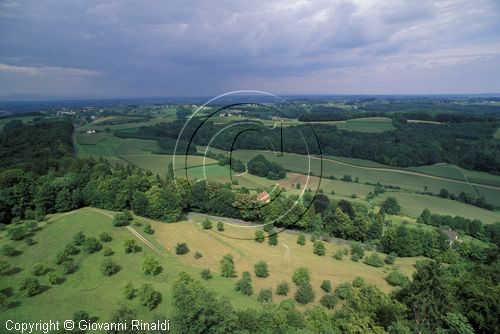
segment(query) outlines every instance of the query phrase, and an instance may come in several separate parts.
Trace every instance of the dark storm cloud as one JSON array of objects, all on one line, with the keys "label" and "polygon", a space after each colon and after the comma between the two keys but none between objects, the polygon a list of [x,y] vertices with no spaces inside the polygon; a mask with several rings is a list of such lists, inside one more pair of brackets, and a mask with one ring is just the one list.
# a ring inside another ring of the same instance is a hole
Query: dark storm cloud
[{"label": "dark storm cloud", "polygon": [[[266,89],[279,93],[360,93],[457,92],[500,91],[500,86],[493,79],[496,68],[500,68],[499,5],[494,1],[288,1],[216,2],[210,1],[63,1],[40,0],[36,1],[0,1],[0,91],[7,93],[32,93],[86,96],[209,95],[228,90],[245,88]],[[478,72],[467,78],[468,85],[457,85],[456,79],[447,81],[448,76],[455,78],[462,73],[470,76],[470,68],[475,68]],[[434,73],[442,73],[437,79]]]}]

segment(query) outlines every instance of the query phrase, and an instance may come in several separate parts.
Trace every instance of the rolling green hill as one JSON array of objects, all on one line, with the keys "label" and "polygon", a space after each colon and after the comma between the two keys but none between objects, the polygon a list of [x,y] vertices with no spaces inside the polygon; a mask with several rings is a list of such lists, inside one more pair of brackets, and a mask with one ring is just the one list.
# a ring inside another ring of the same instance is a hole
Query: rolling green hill
[{"label": "rolling green hill", "polygon": [[[152,313],[136,299],[126,301],[122,292],[123,285],[130,282],[137,288],[145,283],[150,284],[162,294],[162,301],[154,311],[155,314],[171,315],[171,285],[178,273],[184,271],[198,279],[201,268],[210,268],[215,276],[203,284],[221,294],[229,297],[236,308],[259,307],[256,296],[246,297],[233,290],[236,279],[226,279],[217,274],[219,261],[223,254],[230,253],[235,257],[236,270],[239,275],[244,269],[253,272],[253,265],[260,260],[268,260],[271,276],[266,279],[254,278],[255,289],[263,287],[273,287],[282,280],[289,281],[294,269],[301,266],[310,268],[314,285],[318,291],[321,279],[330,279],[335,286],[344,281],[351,281],[357,275],[387,291],[393,290],[384,279],[388,270],[396,268],[408,275],[412,272],[416,258],[397,259],[394,265],[377,268],[354,262],[346,257],[339,262],[330,256],[337,250],[346,247],[333,244],[327,244],[327,256],[319,257],[312,253],[312,242],[300,247],[296,242],[296,235],[284,233],[280,234],[278,246],[256,243],[252,240],[237,240],[226,236],[252,237],[254,230],[225,224],[225,232],[221,234],[211,230],[203,230],[198,226],[199,219],[189,222],[166,224],[135,216],[136,221],[142,224],[150,223],[155,231],[153,235],[145,234],[140,226],[114,227],[111,222],[114,212],[92,208],[85,208],[51,216],[47,222],[40,224],[33,237],[36,243],[30,246],[24,241],[9,241],[4,231],[0,235],[0,245],[12,245],[21,253],[13,257],[1,256],[1,260],[7,261],[15,269],[5,276],[0,276],[0,288],[8,294],[8,308],[0,314],[0,322],[9,319],[22,319],[26,321],[38,321],[42,319],[63,320],[71,318],[74,311],[85,310],[101,321],[109,320],[112,313],[120,303],[124,303],[137,312],[139,318],[146,320],[152,318]],[[81,248],[79,254],[73,256],[77,268],[73,274],[63,275],[61,267],[54,262],[56,257],[80,230],[87,237],[98,237],[104,231],[113,237],[112,241],[103,243],[103,247],[110,247],[115,253],[108,257],[103,256],[103,251],[87,255]],[[65,279],[61,284],[49,285],[48,274],[37,277],[45,290],[32,297],[24,297],[19,290],[20,282],[26,278],[33,277],[32,270],[36,264],[42,264]],[[146,276],[141,269],[145,255],[153,255],[164,268],[157,276]],[[120,266],[119,272],[109,277],[103,275],[100,270],[101,263],[108,258]],[[126,239],[134,239],[141,248],[137,253],[125,253],[123,244]],[[191,251],[185,255],[175,255],[175,245],[179,242],[186,242]],[[197,259],[192,256],[195,251],[201,251],[203,256]]]}]

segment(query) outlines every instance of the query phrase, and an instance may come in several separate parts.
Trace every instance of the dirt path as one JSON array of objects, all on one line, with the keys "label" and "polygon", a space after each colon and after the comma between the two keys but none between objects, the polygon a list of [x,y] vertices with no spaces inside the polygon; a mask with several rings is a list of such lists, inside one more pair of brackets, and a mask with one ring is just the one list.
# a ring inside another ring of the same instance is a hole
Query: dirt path
[{"label": "dirt path", "polygon": [[285,262],[290,262],[290,251],[289,247],[285,244],[284,243],[280,243],[285,249],[284,253],[283,258]]},{"label": "dirt path", "polygon": [[170,255],[162,251],[161,250],[146,239],[143,236],[130,226],[127,226],[126,228],[139,239],[145,243],[148,246],[156,253],[163,256],[168,256]]},{"label": "dirt path", "polygon": [[[143,242],[156,253],[163,256],[168,256],[170,255],[166,253],[160,250],[160,249],[150,242],[145,238],[138,232],[130,226],[125,227],[135,236]],[[92,210],[108,217],[109,218],[113,219],[113,215],[110,214],[102,210],[96,208],[90,207],[88,208]]]}]

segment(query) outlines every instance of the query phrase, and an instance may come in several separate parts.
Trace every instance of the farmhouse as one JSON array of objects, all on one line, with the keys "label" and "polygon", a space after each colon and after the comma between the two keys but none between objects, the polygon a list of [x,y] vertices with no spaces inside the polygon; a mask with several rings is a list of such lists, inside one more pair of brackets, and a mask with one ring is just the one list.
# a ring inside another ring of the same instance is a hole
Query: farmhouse
[{"label": "farmhouse", "polygon": [[257,195],[257,198],[260,202],[265,203],[269,203],[270,201],[270,195],[265,190]]},{"label": "farmhouse", "polygon": [[446,230],[443,230],[443,233],[447,236],[450,246],[454,243],[453,242],[459,241],[459,237],[457,232],[450,229]]}]

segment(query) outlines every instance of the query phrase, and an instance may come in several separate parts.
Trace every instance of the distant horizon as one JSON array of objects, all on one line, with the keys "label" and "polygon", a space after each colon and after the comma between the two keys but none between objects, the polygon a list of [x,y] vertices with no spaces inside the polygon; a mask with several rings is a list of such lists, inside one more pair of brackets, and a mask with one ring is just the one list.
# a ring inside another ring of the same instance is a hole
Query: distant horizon
[{"label": "distant horizon", "polygon": [[[14,94],[0,95],[0,103],[19,102],[48,102],[81,101],[119,100],[128,100],[177,99],[209,99],[218,95],[175,95],[153,96],[51,96],[36,94],[29,94]],[[496,98],[500,97],[500,92],[496,93],[487,92],[485,93],[399,93],[358,93],[360,94],[352,93],[320,93],[316,94],[312,93],[293,93],[283,94],[271,93],[279,97],[286,98],[314,97],[321,98],[350,97],[427,97],[431,98],[448,97],[479,97],[486,98],[491,97]],[[246,96],[259,96],[249,94]]]}]

